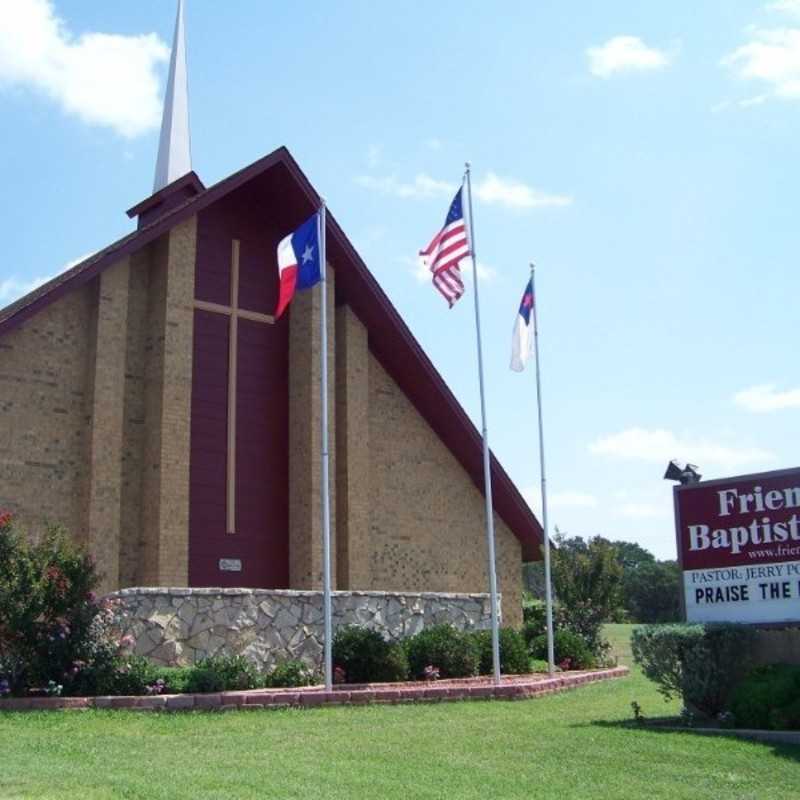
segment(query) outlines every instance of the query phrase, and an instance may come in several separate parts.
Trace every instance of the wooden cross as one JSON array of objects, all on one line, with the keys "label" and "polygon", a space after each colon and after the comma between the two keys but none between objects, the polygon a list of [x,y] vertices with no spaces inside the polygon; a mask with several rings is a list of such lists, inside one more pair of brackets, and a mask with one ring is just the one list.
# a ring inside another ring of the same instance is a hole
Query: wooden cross
[{"label": "wooden cross", "polygon": [[239,308],[239,270],[240,240],[234,239],[232,243],[231,274],[231,297],[230,306],[198,300],[194,301],[194,307],[200,310],[227,315],[229,319],[228,402],[227,415],[227,487],[226,498],[227,534],[236,533],[235,505],[236,495],[236,413],[237,391],[238,337],[238,320],[242,319],[274,325],[275,320],[273,316]]}]

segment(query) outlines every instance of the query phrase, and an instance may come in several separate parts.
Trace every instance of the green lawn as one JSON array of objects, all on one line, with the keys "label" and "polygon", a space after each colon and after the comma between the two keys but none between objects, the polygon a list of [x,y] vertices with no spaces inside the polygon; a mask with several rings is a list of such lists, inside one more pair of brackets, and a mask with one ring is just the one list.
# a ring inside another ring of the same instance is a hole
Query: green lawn
[{"label": "green lawn", "polygon": [[[800,798],[800,749],[683,733],[657,732],[620,727],[617,723],[630,718],[630,702],[637,699],[646,714],[660,715],[678,708],[666,706],[651,684],[637,673],[630,678],[541,699],[517,702],[468,702],[448,704],[341,708],[300,711],[170,715],[129,712],[83,712],[0,714],[0,798],[40,798],[94,800],[101,798],[193,798],[371,798],[538,799],[553,798],[670,798],[715,798]],[[608,632],[624,664],[629,626],[613,626]]]}]

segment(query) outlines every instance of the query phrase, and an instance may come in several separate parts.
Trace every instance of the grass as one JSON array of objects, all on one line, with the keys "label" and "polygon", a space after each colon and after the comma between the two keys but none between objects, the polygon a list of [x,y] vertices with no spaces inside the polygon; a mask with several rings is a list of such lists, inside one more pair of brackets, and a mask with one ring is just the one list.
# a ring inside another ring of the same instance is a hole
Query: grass
[{"label": "grass", "polygon": [[[800,798],[800,748],[765,745],[730,739],[626,728],[619,723],[630,718],[630,702],[637,699],[646,714],[656,715],[678,711],[675,704],[667,706],[647,680],[635,672],[631,677],[533,701],[359,707],[300,711],[173,715],[99,711],[0,715],[0,797],[49,799],[162,798],[349,798],[454,798],[458,800],[506,798],[692,798]],[[629,662],[629,626],[610,626],[609,635],[622,663]]]}]

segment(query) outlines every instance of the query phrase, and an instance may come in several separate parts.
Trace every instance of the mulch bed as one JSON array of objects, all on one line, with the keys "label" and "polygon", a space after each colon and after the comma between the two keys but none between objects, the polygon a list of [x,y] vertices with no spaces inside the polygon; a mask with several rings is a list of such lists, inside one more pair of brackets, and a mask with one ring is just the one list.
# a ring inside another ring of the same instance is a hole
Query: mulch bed
[{"label": "mulch bed", "polygon": [[18,698],[0,699],[0,710],[13,711],[103,708],[146,710],[212,710],[298,708],[377,703],[435,702],[474,699],[527,699],[578,687],[590,683],[628,676],[628,667],[616,667],[602,670],[563,672],[551,678],[545,674],[503,676],[499,685],[495,685],[489,676],[421,682],[336,685],[330,693],[320,686],[285,689],[265,689],[207,694],[184,694],[180,695]]}]

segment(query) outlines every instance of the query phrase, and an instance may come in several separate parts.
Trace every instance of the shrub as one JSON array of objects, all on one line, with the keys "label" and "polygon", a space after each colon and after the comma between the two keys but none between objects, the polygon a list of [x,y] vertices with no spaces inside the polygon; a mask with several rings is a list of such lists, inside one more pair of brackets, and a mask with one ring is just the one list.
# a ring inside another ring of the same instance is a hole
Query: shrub
[{"label": "shrub", "polygon": [[96,684],[92,693],[104,695],[134,695],[177,694],[187,692],[187,684],[194,671],[195,667],[166,667],[154,664],[141,656],[130,655],[119,657],[116,662],[116,669],[102,683]]},{"label": "shrub", "polygon": [[560,630],[566,628],[581,636],[589,647],[596,660],[604,660],[609,648],[602,635],[602,625],[618,616],[622,602],[622,582],[623,570],[618,558],[617,548],[601,537],[594,537],[585,541],[580,537],[567,538],[557,532],[555,539],[557,546],[552,552],[552,577],[554,590],[559,602],[556,611],[555,627]]},{"label": "shrub", "polygon": [[31,688],[45,688],[52,681],[64,695],[92,693],[112,680],[118,665],[119,642],[111,636],[109,624],[115,620],[116,612],[113,603],[98,604],[93,591],[99,579],[92,559],[69,541],[62,529],[51,527],[39,542],[29,545],[15,529],[10,514],[0,514],[0,663],[11,694],[23,694]]},{"label": "shrub", "polygon": [[523,613],[523,622],[541,626],[540,632],[543,632],[546,626],[546,606],[545,602],[525,593],[523,597],[522,609]]},{"label": "shrub", "polygon": [[266,675],[264,683],[267,688],[288,687],[295,687],[313,685],[321,682],[321,677],[318,672],[299,660],[288,660],[278,664]]},{"label": "shrub", "polygon": [[148,693],[148,687],[154,685],[161,677],[159,668],[141,656],[132,655],[125,658],[119,658],[116,670],[106,679],[96,685],[95,690],[98,694],[127,695],[143,695]]},{"label": "shrub", "polygon": [[800,730],[800,665],[776,664],[757,668],[738,684],[733,693],[730,706],[737,727],[768,729]]},{"label": "shrub", "polygon": [[333,651],[332,655],[334,664],[344,672],[346,682],[353,683],[386,682],[405,681],[408,675],[408,661],[401,645],[386,641],[379,632],[356,626],[344,626],[337,629],[332,646]]},{"label": "shrub", "polygon": [[530,672],[538,673],[545,672],[549,672],[549,665],[546,660],[536,659],[531,658],[530,662]]},{"label": "shrub", "polygon": [[[554,661],[563,669],[590,669],[596,666],[595,658],[583,638],[571,630],[564,629],[555,631],[553,639],[554,649]],[[529,654],[535,659],[547,662],[548,655],[546,634],[542,634],[532,641]]]},{"label": "shrub", "polygon": [[[499,633],[500,667],[503,674],[524,674],[530,672],[528,648],[523,635],[519,632],[511,628],[500,628]],[[480,659],[479,664],[479,674],[484,675],[493,673],[493,659],[491,630],[480,630],[472,633],[478,645]]]},{"label": "shrub", "polygon": [[546,604],[542,601],[526,595],[523,600],[523,621],[522,634],[528,647],[533,639],[546,632]]},{"label": "shrub", "polygon": [[441,678],[469,677],[477,674],[480,663],[480,653],[477,641],[472,634],[457,629],[447,624],[440,624],[423,630],[405,641],[405,646],[410,672],[414,679],[424,679],[425,667],[430,666],[437,667]]},{"label": "shrub", "polygon": [[217,655],[198,661],[190,671],[185,684],[185,691],[191,693],[204,693],[258,688],[262,684],[262,679],[255,665],[242,655]]},{"label": "shrub", "polygon": [[668,699],[678,694],[690,710],[694,708],[706,715],[714,716],[727,709],[734,688],[748,669],[755,637],[754,629],[746,625],[730,623],[651,625],[633,629],[632,648],[635,661],[642,666],[645,675],[658,684],[659,691]]},{"label": "shrub", "polygon": [[556,605],[554,611],[554,625],[555,633],[562,632],[571,634],[581,639],[589,651],[593,665],[603,665],[609,662],[610,645],[602,634],[606,615],[589,601],[585,603],[578,602],[575,606],[569,609],[562,605]]}]

